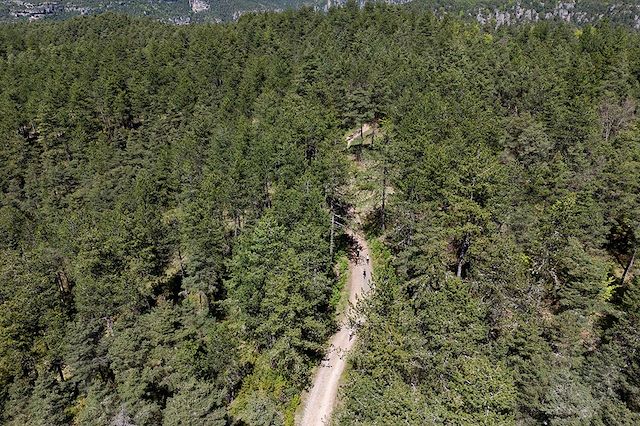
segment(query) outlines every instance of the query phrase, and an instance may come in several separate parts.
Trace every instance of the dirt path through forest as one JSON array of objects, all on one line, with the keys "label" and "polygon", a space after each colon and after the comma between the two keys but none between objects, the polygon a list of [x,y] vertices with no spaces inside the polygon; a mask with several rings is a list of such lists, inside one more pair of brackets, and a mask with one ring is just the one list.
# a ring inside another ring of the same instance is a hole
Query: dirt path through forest
[{"label": "dirt path through forest", "polygon": [[336,403],[338,389],[341,377],[345,369],[347,353],[351,350],[354,345],[356,338],[354,331],[349,325],[347,320],[349,311],[370,288],[371,272],[371,261],[366,262],[369,250],[365,240],[360,235],[349,232],[361,247],[358,261],[350,260],[348,286],[349,302],[340,318],[340,330],[330,339],[330,347],[314,377],[313,384],[303,403],[304,405],[302,417],[298,423],[301,426],[321,426],[328,423]]},{"label": "dirt path through forest", "polygon": [[371,125],[368,123],[364,123],[362,129],[359,128],[355,131],[349,136],[347,138],[347,147],[350,147],[353,142],[363,134],[365,134],[371,129]]}]

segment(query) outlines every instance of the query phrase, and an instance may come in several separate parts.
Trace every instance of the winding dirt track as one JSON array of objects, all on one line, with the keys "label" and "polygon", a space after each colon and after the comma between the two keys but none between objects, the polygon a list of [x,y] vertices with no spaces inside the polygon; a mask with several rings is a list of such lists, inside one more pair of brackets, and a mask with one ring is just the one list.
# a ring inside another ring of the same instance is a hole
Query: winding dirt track
[{"label": "winding dirt track", "polygon": [[[301,426],[320,426],[328,424],[335,406],[341,377],[346,365],[346,356],[354,345],[356,338],[352,329],[347,322],[348,310],[357,303],[364,293],[370,289],[371,269],[371,263],[364,260],[369,256],[369,250],[365,241],[360,235],[350,233],[361,246],[360,257],[357,263],[351,261],[349,267],[349,278],[348,283],[349,303],[340,318],[340,329],[330,340],[330,347],[326,356],[319,367],[314,378],[312,386],[304,402],[303,414],[297,423]],[[366,276],[362,275],[364,270]]]}]

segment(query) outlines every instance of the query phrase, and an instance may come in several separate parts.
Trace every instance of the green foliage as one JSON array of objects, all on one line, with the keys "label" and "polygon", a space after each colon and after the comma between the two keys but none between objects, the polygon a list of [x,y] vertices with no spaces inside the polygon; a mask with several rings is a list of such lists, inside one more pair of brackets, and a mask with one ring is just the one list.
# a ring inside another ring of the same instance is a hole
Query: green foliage
[{"label": "green foliage", "polygon": [[346,288],[349,277],[349,260],[346,254],[337,256],[336,266],[338,279],[332,289],[331,297],[329,301],[330,305],[340,311],[343,304],[346,303],[344,289]]},{"label": "green foliage", "polygon": [[[266,33],[252,41],[253,27],[196,26],[185,29],[110,15],[39,26],[1,27],[3,49],[0,83],[2,87],[2,154],[0,225],[2,255],[0,297],[0,422],[11,424],[95,424],[226,424],[261,415],[257,405],[246,415],[228,408],[241,395],[258,395],[269,379],[260,372],[276,372],[278,397],[268,400],[276,419],[290,418],[312,367],[323,354],[326,337],[333,328],[334,311],[329,302],[335,278],[330,260],[328,198],[335,199],[347,173],[332,138],[342,132],[334,115],[322,109],[316,99],[286,90],[294,72],[284,65],[294,54],[288,47],[277,58],[265,56],[263,48],[278,50],[295,31],[290,25],[276,40]],[[238,73],[248,59],[240,46],[248,47],[251,66],[243,75]]]},{"label": "green foliage", "polygon": [[606,24],[580,29],[552,22],[496,29],[380,4],[350,5],[321,14],[311,10],[247,16],[232,24],[179,27],[109,14],[53,23],[3,25],[0,33],[0,424],[290,424],[314,366],[322,359],[346,273],[346,258],[338,256],[338,275],[330,254],[331,211],[349,212],[347,131],[372,121],[382,132],[373,145],[360,146],[363,161],[351,166],[367,178],[358,196],[375,198],[373,254],[375,292],[361,307],[368,320],[361,326],[335,420],[339,424],[637,424],[640,411],[637,250],[640,233],[640,129],[635,118],[640,86],[640,39],[637,33]]}]

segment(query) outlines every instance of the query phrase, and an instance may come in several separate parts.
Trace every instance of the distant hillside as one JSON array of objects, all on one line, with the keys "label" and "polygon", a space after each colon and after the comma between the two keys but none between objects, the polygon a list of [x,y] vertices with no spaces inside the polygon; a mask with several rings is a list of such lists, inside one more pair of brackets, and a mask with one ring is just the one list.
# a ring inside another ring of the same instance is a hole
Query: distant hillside
[{"label": "distant hillside", "polygon": [[78,0],[46,1],[0,0],[0,21],[8,21],[49,19],[63,19],[73,16],[102,13],[110,11],[137,16],[146,16],[164,21],[180,24],[206,21],[210,22],[227,21],[236,19],[243,13],[254,11],[275,11],[287,8],[296,8],[306,5],[314,6],[317,2],[304,0],[151,0]]},{"label": "distant hillside", "polygon": [[[0,0],[0,21],[36,20],[41,19],[62,19],[73,16],[99,13],[110,11],[139,16],[147,16],[164,21],[182,24],[193,22],[216,22],[234,20],[244,13],[255,11],[275,11],[306,6],[326,10],[331,6],[344,4],[347,0],[164,0],[52,0],[48,1]],[[614,22],[640,28],[640,0],[596,0],[552,1],[529,0],[515,1],[487,0],[386,0],[388,4],[399,4],[410,3],[410,7],[421,10],[430,10],[439,15],[447,13],[470,18],[484,24],[505,25],[522,22],[545,20],[562,20],[579,24],[593,23],[606,18]],[[362,5],[364,0],[358,0]]]},{"label": "distant hillside", "polygon": [[493,23],[497,26],[525,22],[536,22],[542,20],[561,20],[582,25],[608,19],[614,22],[629,25],[640,29],[640,1],[636,0],[615,1],[609,0],[544,1],[536,0],[509,1],[493,0],[423,0],[411,3],[417,8],[432,10],[437,13],[452,13],[476,19],[479,23]]}]

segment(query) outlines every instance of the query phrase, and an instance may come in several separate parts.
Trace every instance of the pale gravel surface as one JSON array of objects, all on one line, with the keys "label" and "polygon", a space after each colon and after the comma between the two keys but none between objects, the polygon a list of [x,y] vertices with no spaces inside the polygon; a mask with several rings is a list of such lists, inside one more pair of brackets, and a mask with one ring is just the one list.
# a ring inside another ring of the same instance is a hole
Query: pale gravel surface
[{"label": "pale gravel surface", "polygon": [[[356,337],[353,330],[347,322],[348,312],[341,314],[340,329],[330,340],[330,347],[315,375],[312,386],[303,402],[303,412],[302,417],[297,423],[301,426],[320,426],[328,424],[335,406],[341,377],[345,369],[346,363],[346,356],[355,344]],[[369,252],[366,242],[362,237],[356,234],[351,234],[361,246],[360,259],[356,265],[352,260],[349,266],[349,278],[348,282],[349,304],[345,307],[347,311],[357,304],[358,300],[370,289],[371,269],[371,260],[368,264],[365,259]],[[363,276],[363,270],[366,270],[366,277]]]}]

